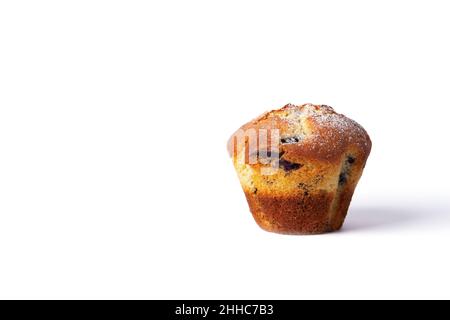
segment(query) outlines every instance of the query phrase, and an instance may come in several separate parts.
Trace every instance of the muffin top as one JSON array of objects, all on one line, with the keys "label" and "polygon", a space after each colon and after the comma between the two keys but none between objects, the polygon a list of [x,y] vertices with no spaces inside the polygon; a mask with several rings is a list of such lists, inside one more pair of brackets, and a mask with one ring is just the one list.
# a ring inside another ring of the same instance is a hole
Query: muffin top
[{"label": "muffin top", "polygon": [[[228,142],[228,150],[231,156],[235,158],[249,150],[252,143],[250,137],[256,137],[256,143],[257,149],[271,150],[272,146],[277,146],[277,150],[282,153],[285,160],[294,162],[306,159],[329,162],[336,162],[341,161],[342,157],[349,153],[365,161],[370,153],[371,141],[366,131],[357,123],[341,114],[336,113],[330,106],[307,104],[299,105],[287,104],[283,108],[267,112],[244,125],[233,134]],[[267,139],[260,138],[267,132]],[[244,156],[248,159],[248,154]],[[276,141],[272,141],[274,137]]]}]

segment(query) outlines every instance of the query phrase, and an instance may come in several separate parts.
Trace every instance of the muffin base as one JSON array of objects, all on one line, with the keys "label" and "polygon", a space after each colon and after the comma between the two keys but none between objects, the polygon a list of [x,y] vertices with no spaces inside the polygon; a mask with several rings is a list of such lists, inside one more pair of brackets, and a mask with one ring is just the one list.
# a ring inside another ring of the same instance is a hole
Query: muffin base
[{"label": "muffin base", "polygon": [[313,194],[305,193],[298,195],[265,195],[249,192],[245,192],[248,203],[254,219],[259,226],[266,231],[284,234],[299,234],[304,235],[325,233],[339,230],[342,226],[346,216],[353,194],[353,190],[349,188],[345,188],[334,193],[323,191]]}]

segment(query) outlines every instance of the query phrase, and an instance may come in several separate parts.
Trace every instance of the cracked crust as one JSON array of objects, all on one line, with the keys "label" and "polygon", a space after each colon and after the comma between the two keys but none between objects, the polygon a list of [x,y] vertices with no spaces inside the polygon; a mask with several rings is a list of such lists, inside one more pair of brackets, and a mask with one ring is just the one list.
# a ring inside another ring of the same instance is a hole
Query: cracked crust
[{"label": "cracked crust", "polygon": [[[290,104],[280,109],[268,112],[241,127],[229,140],[228,148],[252,213],[259,226],[268,231],[291,234],[314,234],[337,230],[342,226],[355,189],[362,173],[371,149],[371,142],[367,133],[359,124],[337,113],[329,106],[307,104],[299,106]],[[257,141],[258,150],[277,146],[278,168],[269,175],[264,175],[261,169],[273,166],[273,160],[263,163],[259,162],[255,163],[251,162],[249,153],[250,139],[246,134],[243,139],[239,139],[238,134],[250,129],[265,129],[269,133],[275,129],[279,129],[279,140]]]}]

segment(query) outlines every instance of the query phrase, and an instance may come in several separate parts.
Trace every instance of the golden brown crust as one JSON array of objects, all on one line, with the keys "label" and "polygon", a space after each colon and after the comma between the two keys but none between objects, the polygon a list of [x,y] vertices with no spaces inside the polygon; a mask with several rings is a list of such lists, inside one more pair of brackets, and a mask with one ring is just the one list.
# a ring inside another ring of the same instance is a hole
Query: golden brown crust
[{"label": "golden brown crust", "polygon": [[[355,188],[362,173],[371,148],[371,142],[367,133],[359,124],[337,113],[329,106],[307,104],[299,106],[289,104],[280,109],[268,112],[241,127],[229,140],[228,147],[252,213],[257,223],[265,230],[281,233],[296,234],[313,234],[337,230],[342,226]],[[248,131],[264,129],[268,131],[268,141],[260,140],[258,135],[256,146],[258,150],[277,145],[278,150],[277,169],[269,175],[263,173],[262,168],[273,167],[274,162],[256,163],[250,162],[251,144]],[[270,133],[274,130],[279,130],[279,140],[273,142]]]},{"label": "golden brown crust", "polygon": [[288,234],[314,234],[332,231],[328,216],[328,211],[333,200],[333,193],[322,192],[315,195],[285,196],[277,196],[265,195],[259,196],[255,194],[246,192],[245,194],[251,211],[255,220],[260,227],[267,231]]},{"label": "golden brown crust", "polygon": [[258,194],[257,190],[249,191],[245,191],[246,198],[253,216],[258,225],[262,228],[267,231],[286,234],[316,234],[329,232],[339,230],[342,226],[346,216],[359,176],[349,177],[349,181],[335,192],[331,192],[321,189],[315,190],[300,182],[296,191],[285,195],[273,194]]},{"label": "golden brown crust", "polygon": [[303,131],[307,134],[302,134],[303,138],[299,143],[283,145],[282,149],[286,152],[286,156],[294,160],[299,157],[325,161],[337,161],[344,151],[351,147],[355,147],[363,154],[369,154],[371,149],[371,141],[369,135],[359,124],[343,115],[336,113],[331,107],[324,105],[318,105],[306,104],[299,106],[289,104],[280,109],[267,112],[239,128],[230,138],[228,142],[228,150],[231,156],[235,157],[244,147],[242,143],[232,150],[233,140],[236,136],[237,132],[252,129],[258,130],[263,129],[269,130],[278,129],[282,137],[298,135],[297,128],[304,125]]}]

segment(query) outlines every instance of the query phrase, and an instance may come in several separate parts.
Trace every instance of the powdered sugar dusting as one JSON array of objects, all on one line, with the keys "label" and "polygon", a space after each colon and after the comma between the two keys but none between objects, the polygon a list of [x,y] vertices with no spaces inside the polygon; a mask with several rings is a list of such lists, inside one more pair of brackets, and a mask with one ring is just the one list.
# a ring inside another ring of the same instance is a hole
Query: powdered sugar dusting
[{"label": "powdered sugar dusting", "polygon": [[[309,140],[314,140],[313,148],[319,148],[325,144],[329,144],[331,139],[323,139],[324,133],[336,143],[341,142],[344,140],[348,142],[363,145],[367,147],[369,143],[365,130],[357,123],[341,114],[335,112],[332,107],[325,105],[314,105],[309,103],[298,106],[289,104],[279,110],[278,116],[287,123],[290,131],[298,133],[302,138],[298,143],[302,143],[306,137]],[[303,124],[307,121],[311,121],[315,123],[315,129],[308,136]],[[332,148],[333,146],[327,145]]]},{"label": "powdered sugar dusting", "polygon": [[[329,161],[338,160],[348,152],[352,152],[364,155],[369,154],[371,147],[371,142],[367,133],[359,124],[343,115],[335,112],[333,108],[325,105],[316,105],[308,103],[309,104],[297,105],[289,104],[280,109],[269,111],[241,127],[240,130],[246,131],[250,129],[259,130],[271,130],[276,129],[279,133],[279,147],[285,154],[286,159],[292,161],[302,161],[304,157],[312,157]],[[240,147],[244,148],[246,144],[242,143]]]}]

